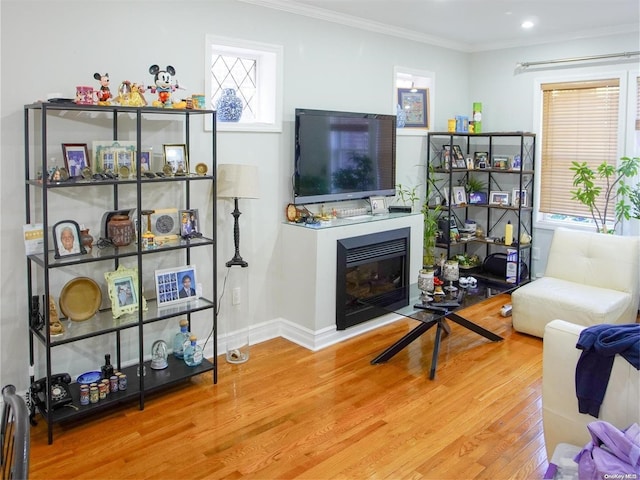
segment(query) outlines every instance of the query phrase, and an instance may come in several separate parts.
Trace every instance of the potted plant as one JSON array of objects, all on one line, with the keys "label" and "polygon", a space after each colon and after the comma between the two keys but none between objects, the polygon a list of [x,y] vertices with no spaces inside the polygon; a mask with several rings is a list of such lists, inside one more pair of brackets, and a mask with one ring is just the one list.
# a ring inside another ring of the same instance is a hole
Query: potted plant
[{"label": "potted plant", "polygon": [[[627,202],[627,198],[631,198],[632,189],[625,183],[626,179],[636,176],[640,167],[640,157],[622,157],[618,167],[611,165],[605,161],[600,164],[595,171],[588,166],[586,162],[581,163],[573,161],[571,169],[574,173],[573,186],[578,188],[570,191],[572,198],[587,206],[595,223],[598,232],[607,233],[613,233],[617,225],[623,218],[627,220],[631,218],[631,207]],[[615,201],[613,216],[610,211],[611,202]],[[607,220],[614,218],[613,226],[607,225]],[[605,183],[604,187],[596,185],[596,181]],[[602,193],[603,199],[599,199]]]},{"label": "potted plant", "polygon": [[464,184],[465,189],[467,193],[479,192],[484,191],[487,187],[486,183],[474,176],[469,175]]},{"label": "potted plant", "polygon": [[422,211],[424,218],[423,247],[423,268],[434,268],[435,260],[435,252],[436,240],[438,229],[438,221],[440,214],[441,207],[439,205],[434,208],[430,208],[427,201],[422,205]]},{"label": "potted plant", "polygon": [[419,186],[409,187],[398,183],[396,186],[397,195],[404,206],[411,206],[412,210],[416,201],[420,198],[417,192]]}]

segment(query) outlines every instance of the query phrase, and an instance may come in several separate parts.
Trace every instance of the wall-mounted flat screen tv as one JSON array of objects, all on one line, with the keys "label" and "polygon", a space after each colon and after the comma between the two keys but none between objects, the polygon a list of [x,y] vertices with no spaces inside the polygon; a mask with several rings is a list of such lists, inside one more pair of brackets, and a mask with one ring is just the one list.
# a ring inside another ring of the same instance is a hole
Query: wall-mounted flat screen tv
[{"label": "wall-mounted flat screen tv", "polygon": [[294,203],[299,204],[336,201],[367,198],[371,196],[390,196],[395,194],[396,176],[396,117],[392,115],[342,112],[306,109],[295,109],[294,193]]}]

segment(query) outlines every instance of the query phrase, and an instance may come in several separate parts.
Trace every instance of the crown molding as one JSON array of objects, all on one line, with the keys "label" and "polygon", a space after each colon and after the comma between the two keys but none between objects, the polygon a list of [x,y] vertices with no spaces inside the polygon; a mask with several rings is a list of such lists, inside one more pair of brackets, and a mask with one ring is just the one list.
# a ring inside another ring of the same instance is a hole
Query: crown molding
[{"label": "crown molding", "polygon": [[291,0],[238,0],[242,2],[273,9],[284,11],[290,13],[360,29],[391,36],[464,52],[471,52],[471,45],[465,43],[452,41],[439,37],[428,35],[408,29],[404,29],[379,22],[372,21],[353,16],[338,13],[325,9],[303,5],[293,3]]}]

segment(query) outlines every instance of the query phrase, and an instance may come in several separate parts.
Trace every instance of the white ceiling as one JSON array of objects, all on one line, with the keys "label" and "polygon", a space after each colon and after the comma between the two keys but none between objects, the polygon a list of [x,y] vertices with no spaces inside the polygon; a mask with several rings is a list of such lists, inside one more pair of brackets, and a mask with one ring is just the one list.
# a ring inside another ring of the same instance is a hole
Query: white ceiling
[{"label": "white ceiling", "polygon": [[[389,0],[241,0],[246,2],[388,34],[467,52],[488,50],[553,42],[566,40],[640,31],[640,0]],[[521,23],[526,20],[535,21],[535,26],[528,30],[521,29]]]}]

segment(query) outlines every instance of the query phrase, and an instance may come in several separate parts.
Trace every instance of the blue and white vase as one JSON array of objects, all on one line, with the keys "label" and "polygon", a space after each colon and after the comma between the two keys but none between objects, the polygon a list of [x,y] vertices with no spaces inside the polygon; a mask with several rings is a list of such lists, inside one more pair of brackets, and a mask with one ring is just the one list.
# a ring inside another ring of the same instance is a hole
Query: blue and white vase
[{"label": "blue and white vase", "polygon": [[222,122],[238,122],[242,116],[243,108],[243,102],[236,94],[234,88],[224,88],[222,95],[218,100],[216,104],[217,115],[217,119]]},{"label": "blue and white vase", "polygon": [[406,124],[407,117],[406,113],[403,109],[398,103],[397,105],[397,116],[396,114],[397,120],[396,118],[397,123],[396,127],[399,128],[404,128]]}]

